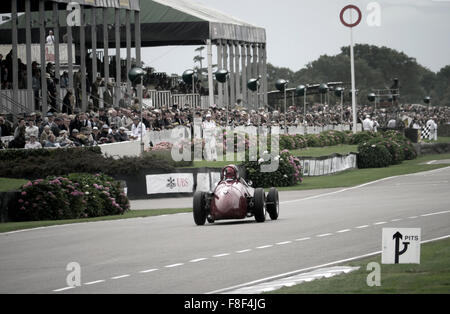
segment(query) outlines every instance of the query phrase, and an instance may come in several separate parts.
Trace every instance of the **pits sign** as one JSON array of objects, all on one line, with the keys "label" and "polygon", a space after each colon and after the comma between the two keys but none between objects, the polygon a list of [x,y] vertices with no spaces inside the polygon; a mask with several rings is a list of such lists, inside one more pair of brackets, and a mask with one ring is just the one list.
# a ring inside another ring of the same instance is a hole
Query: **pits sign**
[{"label": "pits sign", "polygon": [[382,264],[420,264],[420,254],[421,232],[421,228],[383,228],[382,235]]}]

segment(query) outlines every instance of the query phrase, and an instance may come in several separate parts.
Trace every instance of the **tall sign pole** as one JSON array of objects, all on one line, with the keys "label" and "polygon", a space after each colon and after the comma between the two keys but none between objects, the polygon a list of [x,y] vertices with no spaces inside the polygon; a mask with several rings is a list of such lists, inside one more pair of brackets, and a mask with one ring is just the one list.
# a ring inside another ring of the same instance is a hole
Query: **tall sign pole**
[{"label": "tall sign pole", "polygon": [[[355,134],[357,131],[357,118],[356,97],[355,76],[354,53],[353,30],[353,28],[361,23],[362,15],[361,10],[357,6],[353,5],[348,5],[342,9],[340,13],[340,19],[343,25],[350,28],[350,48],[351,70],[351,87],[352,101],[353,123],[353,133]],[[350,10],[350,23],[347,23],[344,19],[344,13],[348,10]],[[352,10],[356,10],[358,14],[358,19],[353,23],[353,17]]]}]

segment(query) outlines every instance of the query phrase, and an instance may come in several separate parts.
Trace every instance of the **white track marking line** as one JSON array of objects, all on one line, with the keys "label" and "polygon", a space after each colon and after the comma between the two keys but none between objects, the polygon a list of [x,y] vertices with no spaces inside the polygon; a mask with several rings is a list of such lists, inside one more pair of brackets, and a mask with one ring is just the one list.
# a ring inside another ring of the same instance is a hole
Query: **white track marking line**
[{"label": "white track marking line", "polygon": [[[310,267],[289,272],[269,277],[264,278],[257,280],[241,284],[230,287],[217,290],[209,292],[206,292],[206,294],[217,294],[236,289],[249,286],[263,282],[266,282],[275,279],[281,278],[300,273],[310,270],[320,268],[327,267],[333,265],[340,264],[351,261],[356,260],[367,257],[373,256],[381,253],[381,251],[377,251],[371,253],[341,260],[336,261],[320,265]],[[448,238],[450,238],[450,234],[445,236],[429,240],[423,241],[420,243],[427,243]]]},{"label": "white track marking line", "polygon": [[273,245],[263,245],[265,246],[260,246],[256,248],[258,249],[263,249],[273,247]]},{"label": "white track marking line", "polygon": [[235,252],[239,254],[246,253],[252,251],[252,249],[246,249],[244,250],[237,251]]},{"label": "white track marking line", "polygon": [[436,162],[436,160],[433,160],[426,163],[428,165],[434,164],[432,163]]},{"label": "white track marking line", "polygon": [[309,237],[304,237],[306,238],[301,238],[294,240],[297,242],[299,242],[308,240],[312,239]]},{"label": "white track marking line", "polygon": [[408,219],[415,219],[419,217],[417,216],[410,216],[412,217],[408,217]]},{"label": "white track marking line", "polygon": [[143,274],[157,271],[159,269],[147,269],[149,270],[145,270],[138,272],[141,273]]},{"label": "white track marking line", "polygon": [[111,276],[111,280],[115,280],[129,277],[131,276],[128,274],[124,275],[118,276],[112,277]]},{"label": "white track marking line", "polygon": [[202,261],[207,260],[207,258],[197,258],[199,259],[194,259],[188,262],[192,263],[196,263]]},{"label": "white track marking line", "polygon": [[369,227],[369,225],[361,225],[363,226],[354,227],[357,229],[363,229]]},{"label": "white track marking line", "polygon": [[183,263],[179,263],[175,264],[169,265],[164,266],[167,268],[171,268],[178,267],[184,265]]},{"label": "white track marking line", "polygon": [[441,211],[443,212],[438,212],[432,213],[421,215],[422,217],[426,217],[430,216],[443,214],[450,213],[450,211]]},{"label": "white track marking line", "polygon": [[345,233],[351,231],[350,229],[344,229],[342,230],[336,232],[338,233]]},{"label": "white track marking line", "polygon": [[104,280],[98,280],[96,281],[89,282],[87,283],[82,284],[84,285],[91,285],[99,283],[102,283],[106,281]]},{"label": "white track marking line", "polygon": [[331,233],[327,233],[325,234],[317,235],[317,237],[325,237],[330,236],[333,234]]},{"label": "white track marking line", "polygon": [[52,291],[55,292],[59,292],[68,290],[76,288],[74,287],[64,287],[66,288],[56,289]]},{"label": "white track marking line", "polygon": [[284,241],[286,242],[281,242],[275,244],[277,245],[284,245],[292,243],[292,241]]},{"label": "white track marking line", "polygon": [[402,220],[404,219],[399,218],[397,219],[390,220],[392,221],[390,222],[397,222]]},{"label": "white track marking line", "polygon": [[374,225],[380,225],[388,223],[386,222],[376,222],[378,223],[374,223]]},{"label": "white track marking line", "polygon": [[218,258],[228,256],[231,254],[229,253],[225,253],[221,254],[218,254],[213,256],[214,258]]}]

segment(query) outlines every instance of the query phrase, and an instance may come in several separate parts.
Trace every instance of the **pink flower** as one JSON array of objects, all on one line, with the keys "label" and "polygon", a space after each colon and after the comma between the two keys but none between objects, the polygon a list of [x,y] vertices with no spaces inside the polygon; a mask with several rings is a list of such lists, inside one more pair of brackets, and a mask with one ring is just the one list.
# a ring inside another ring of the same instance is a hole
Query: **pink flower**
[{"label": "pink flower", "polygon": [[21,199],[18,200],[19,203],[23,203],[24,201]]},{"label": "pink flower", "polygon": [[25,210],[25,207],[22,206],[20,209],[23,210]]},{"label": "pink flower", "polygon": [[26,190],[25,192],[24,190],[21,194],[22,196],[26,196],[27,194]]}]

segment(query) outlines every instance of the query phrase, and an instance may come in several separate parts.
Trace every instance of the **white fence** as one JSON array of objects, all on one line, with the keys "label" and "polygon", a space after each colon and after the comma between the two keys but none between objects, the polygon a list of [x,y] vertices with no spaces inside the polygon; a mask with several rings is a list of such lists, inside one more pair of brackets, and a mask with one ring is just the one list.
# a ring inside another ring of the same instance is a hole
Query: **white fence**
[{"label": "white fence", "polygon": [[312,176],[318,176],[329,175],[351,169],[355,169],[357,166],[356,154],[350,154],[345,156],[337,155],[326,158],[305,158],[301,160],[301,164],[303,169],[303,174],[305,177]]}]

